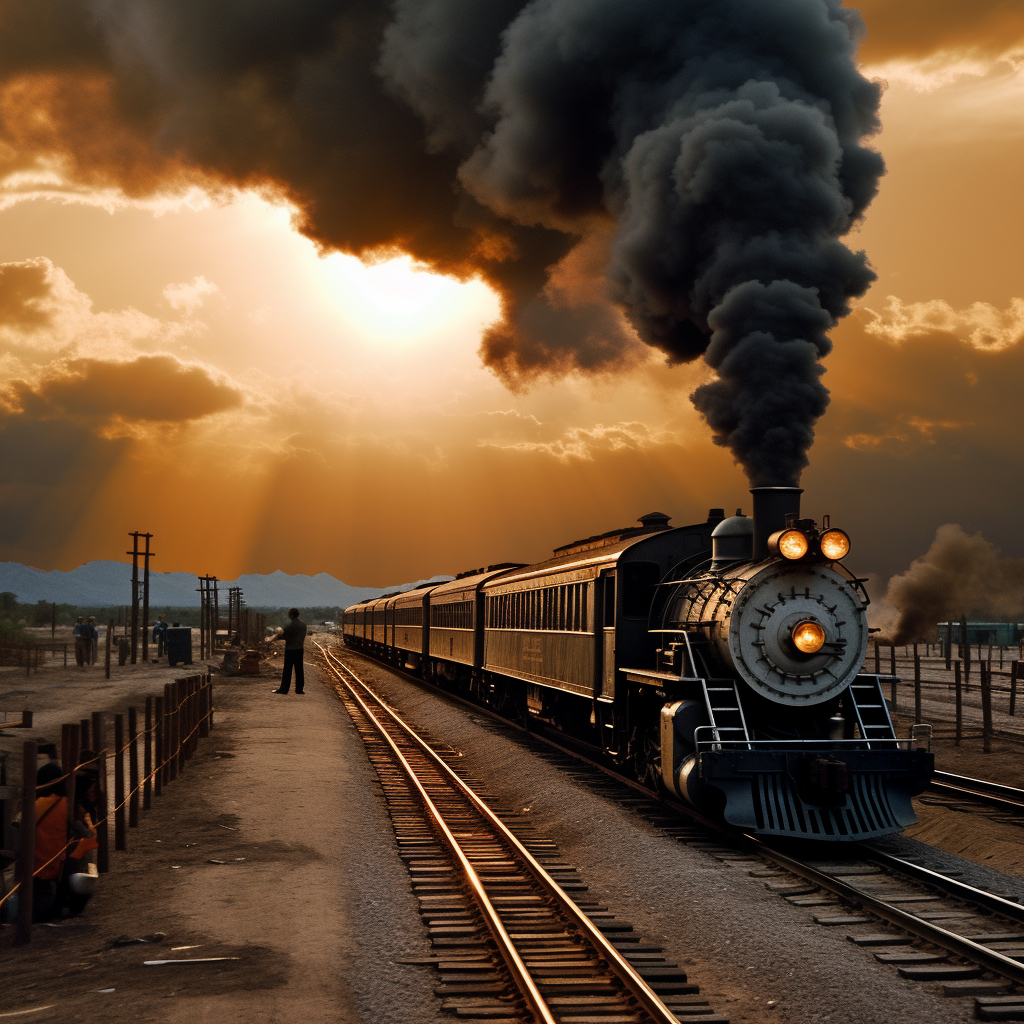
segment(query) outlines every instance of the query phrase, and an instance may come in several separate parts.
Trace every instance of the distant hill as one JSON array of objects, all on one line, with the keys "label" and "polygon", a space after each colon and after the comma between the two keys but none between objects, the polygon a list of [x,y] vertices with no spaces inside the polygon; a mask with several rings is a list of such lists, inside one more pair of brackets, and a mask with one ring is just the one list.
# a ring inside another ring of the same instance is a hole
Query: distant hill
[{"label": "distant hill", "polygon": [[[13,562],[0,563],[0,592],[14,592],[21,603],[34,603],[41,600],[51,603],[96,607],[123,605],[131,602],[131,564],[113,561],[93,561],[68,572],[56,570],[44,571]],[[386,588],[362,588],[350,586],[326,573],[316,575],[290,574],[278,570],[270,574],[245,574],[235,581],[218,581],[218,589],[224,594],[229,586],[241,586],[244,600],[249,607],[303,607],[344,606],[394,590],[406,590],[425,582],[442,582],[452,577],[442,576]],[[150,571],[150,605],[176,607],[199,606],[197,575],[185,572],[161,573]]]}]

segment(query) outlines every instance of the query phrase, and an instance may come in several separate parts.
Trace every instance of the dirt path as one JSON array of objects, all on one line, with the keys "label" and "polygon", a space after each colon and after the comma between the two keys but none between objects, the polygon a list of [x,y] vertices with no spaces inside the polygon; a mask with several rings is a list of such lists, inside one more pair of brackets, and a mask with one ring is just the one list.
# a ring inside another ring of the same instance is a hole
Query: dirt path
[{"label": "dirt path", "polygon": [[[421,969],[395,963],[402,958],[426,955],[428,947],[374,777],[358,738],[338,699],[321,684],[316,669],[309,670],[305,696],[272,696],[273,677],[218,679],[216,727],[184,772],[129,835],[127,853],[112,853],[110,870],[82,919],[56,927],[37,926],[30,947],[12,948],[12,927],[0,929],[0,1012],[49,1008],[18,1018],[30,1021],[139,1022],[231,1024],[235,1022],[415,1022],[436,1020],[437,1005]],[[193,957],[238,957],[217,963],[145,966],[145,960]],[[114,947],[112,941],[121,935],[140,936],[166,932],[160,943]]]}]

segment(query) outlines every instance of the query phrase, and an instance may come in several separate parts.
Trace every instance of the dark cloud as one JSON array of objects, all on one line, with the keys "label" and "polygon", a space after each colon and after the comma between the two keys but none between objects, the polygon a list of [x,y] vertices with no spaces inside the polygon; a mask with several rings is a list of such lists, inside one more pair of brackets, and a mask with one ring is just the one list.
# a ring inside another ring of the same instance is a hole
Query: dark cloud
[{"label": "dark cloud", "polygon": [[0,327],[8,326],[24,330],[33,330],[50,325],[50,312],[41,305],[41,301],[50,295],[50,284],[48,278],[49,262],[44,259],[0,264]]},{"label": "dark cloud", "polygon": [[[875,194],[882,159],[861,143],[876,129],[879,92],[854,66],[861,19],[837,0],[720,0],[497,0],[475,4],[462,0],[268,0],[209,4],[186,0],[77,0],[64,19],[49,0],[2,0],[0,131],[10,142],[12,168],[39,156],[57,157],[81,181],[116,184],[136,194],[193,180],[274,189],[300,207],[302,229],[321,245],[363,255],[402,250],[446,273],[486,278],[501,294],[503,318],[483,339],[482,355],[514,387],[542,375],[614,369],[633,358],[636,336],[675,362],[697,359],[712,345],[722,382],[698,398],[718,437],[759,482],[789,483],[800,474],[815,420],[828,401],[818,366],[823,335],[873,279],[864,258],[839,243]],[[590,286],[567,292],[550,284],[581,245],[591,258]],[[779,403],[747,402],[766,385],[785,396]],[[749,443],[768,431],[778,444]],[[791,428],[776,414],[788,403]]]},{"label": "dark cloud", "polygon": [[78,359],[52,364],[41,381],[33,385],[21,380],[8,384],[7,401],[17,414],[32,420],[69,419],[97,422],[115,418],[132,422],[185,422],[240,406],[243,400],[242,393],[231,384],[215,379],[202,367],[186,365],[169,355],[152,355],[121,362],[92,359]]}]

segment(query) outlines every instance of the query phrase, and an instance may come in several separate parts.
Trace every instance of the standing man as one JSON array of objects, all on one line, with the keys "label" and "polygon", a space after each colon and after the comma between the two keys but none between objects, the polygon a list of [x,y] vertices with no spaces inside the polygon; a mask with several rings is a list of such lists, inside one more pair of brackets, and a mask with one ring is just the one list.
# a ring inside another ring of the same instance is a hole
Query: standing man
[{"label": "standing man", "polygon": [[98,640],[99,636],[95,616],[89,616],[87,622],[89,633],[90,646],[89,647],[89,664],[95,664],[98,659]]},{"label": "standing man", "polygon": [[83,616],[78,616],[73,631],[76,664],[80,669],[84,669],[91,651],[91,637],[89,628]]},{"label": "standing man", "polygon": [[285,639],[284,661],[281,684],[273,693],[285,694],[289,692],[293,666],[295,671],[295,694],[304,694],[303,654],[307,625],[299,619],[299,609],[293,608],[288,611],[289,622],[280,632],[280,638]]},{"label": "standing man", "polygon": [[165,614],[161,613],[158,618],[153,628],[153,639],[157,644],[157,657],[153,659],[154,662],[158,661],[164,654],[166,633],[168,628]]}]

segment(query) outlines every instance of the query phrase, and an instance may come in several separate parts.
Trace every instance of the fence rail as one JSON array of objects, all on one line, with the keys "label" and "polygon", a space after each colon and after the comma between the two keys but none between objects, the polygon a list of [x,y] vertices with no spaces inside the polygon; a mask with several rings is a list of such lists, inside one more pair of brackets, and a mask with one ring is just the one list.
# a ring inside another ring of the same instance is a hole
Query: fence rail
[{"label": "fence rail", "polygon": [[[146,697],[143,729],[138,729],[138,710],[132,706],[126,714],[97,712],[79,722],[61,726],[61,765],[74,767],[42,786],[36,784],[37,743],[24,742],[21,796],[21,842],[13,888],[4,893],[0,874],[0,910],[17,892],[18,904],[14,941],[17,946],[32,941],[33,878],[67,853],[80,840],[73,838],[46,863],[35,868],[35,803],[38,790],[66,784],[69,828],[75,817],[74,777],[87,768],[99,772],[98,821],[94,823],[97,844],[97,868],[101,874],[109,871],[110,827],[112,822],[114,849],[126,851],[128,831],[139,824],[139,809],[149,810],[153,796],[160,796],[164,788],[178,777],[197,748],[199,739],[209,736],[215,711],[212,675],[194,675],[165,684],[163,695]],[[107,718],[112,719],[114,738],[112,747],[106,745]],[[113,802],[110,798],[110,761],[113,765]],[[94,754],[82,762],[81,751]],[[142,754],[142,775],[139,771],[139,746]]]}]

